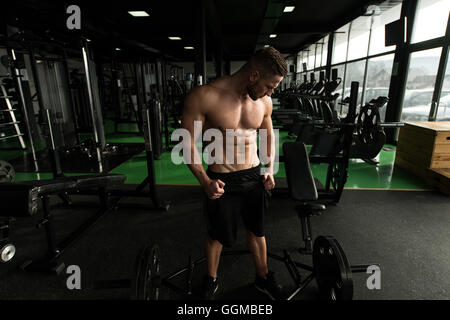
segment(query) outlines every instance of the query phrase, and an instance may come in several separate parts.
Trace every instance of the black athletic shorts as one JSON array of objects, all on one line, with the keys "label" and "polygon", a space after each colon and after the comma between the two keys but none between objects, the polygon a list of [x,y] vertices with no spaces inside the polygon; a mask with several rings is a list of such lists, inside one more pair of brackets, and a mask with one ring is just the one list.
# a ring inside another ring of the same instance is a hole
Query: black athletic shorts
[{"label": "black athletic shorts", "polygon": [[207,223],[207,231],[209,235],[213,240],[217,240],[226,247],[232,246],[236,239],[238,219],[242,216],[246,230],[253,232],[256,236],[260,237],[264,236],[264,230],[263,225],[265,212],[267,211],[270,197],[270,191],[265,191],[263,183],[263,177],[261,174],[261,167],[259,164],[257,167],[228,173],[221,173],[213,172],[208,169],[206,173],[212,179],[219,179],[225,183],[224,189],[224,193],[220,198],[213,200],[209,199],[205,192],[204,211]]}]

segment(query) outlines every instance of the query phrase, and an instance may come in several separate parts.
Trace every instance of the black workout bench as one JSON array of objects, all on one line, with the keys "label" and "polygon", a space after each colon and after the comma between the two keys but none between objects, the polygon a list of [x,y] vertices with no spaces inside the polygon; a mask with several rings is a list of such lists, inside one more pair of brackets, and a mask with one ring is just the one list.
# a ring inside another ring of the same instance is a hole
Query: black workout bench
[{"label": "black workout bench", "polygon": [[[114,174],[101,174],[70,177],[65,177],[49,180],[28,181],[15,183],[0,183],[0,217],[8,218],[3,227],[3,237],[2,242],[6,242],[8,238],[11,219],[18,217],[28,217],[37,215],[42,207],[43,216],[38,223],[39,228],[45,227],[48,249],[46,256],[38,261],[24,263],[21,268],[28,271],[39,271],[50,272],[58,274],[63,271],[65,266],[61,259],[65,251],[72,245],[90,228],[114,207],[120,199],[119,197],[110,197],[109,188],[122,185],[126,179],[126,175]],[[82,194],[86,192],[91,195],[93,190],[100,198],[100,207],[98,211],[58,244],[56,240],[56,228],[49,204],[50,196],[56,195],[67,199],[68,194]],[[14,246],[10,245],[4,255],[12,258]]]}]

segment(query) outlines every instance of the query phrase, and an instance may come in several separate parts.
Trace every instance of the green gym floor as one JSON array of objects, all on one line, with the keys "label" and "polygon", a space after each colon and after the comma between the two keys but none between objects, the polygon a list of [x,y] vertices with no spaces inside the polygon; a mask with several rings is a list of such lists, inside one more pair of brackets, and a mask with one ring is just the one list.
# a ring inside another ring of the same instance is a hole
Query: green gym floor
[{"label": "green gym floor", "polygon": [[[399,168],[394,167],[395,153],[395,145],[386,145],[378,157],[379,165],[371,165],[359,160],[351,160],[348,179],[345,188],[352,189],[421,190],[430,190],[431,188],[420,179]],[[165,152],[155,163],[156,183],[160,185],[198,185],[197,181],[186,165],[176,165],[172,163],[170,152]],[[143,181],[146,176],[146,165],[145,152],[131,158],[111,171],[111,173],[125,174],[127,178],[126,183],[137,184]],[[114,127],[113,122],[108,120],[105,125],[106,139],[107,143],[144,143],[142,136],[132,134],[114,133]],[[21,181],[52,178],[52,173],[36,173],[16,172],[16,181]],[[324,184],[328,166],[319,164],[312,164],[312,170],[315,177]],[[24,150],[0,150],[0,159],[8,161],[23,156]],[[280,163],[278,173],[274,176],[280,178],[285,177],[284,163]],[[133,131],[137,129],[131,125],[124,124],[119,127],[119,131]],[[280,146],[286,141],[290,141],[286,132],[280,131]],[[46,147],[40,142],[35,149],[40,150]],[[72,173],[66,175],[77,175],[86,173]],[[5,148],[4,143],[0,147]],[[280,155],[283,153],[280,148]]]}]

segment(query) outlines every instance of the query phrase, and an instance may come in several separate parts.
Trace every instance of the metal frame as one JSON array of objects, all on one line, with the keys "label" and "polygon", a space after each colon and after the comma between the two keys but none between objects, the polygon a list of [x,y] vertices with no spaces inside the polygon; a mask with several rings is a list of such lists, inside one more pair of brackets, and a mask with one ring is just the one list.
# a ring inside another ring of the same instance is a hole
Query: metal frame
[{"label": "metal frame", "polygon": [[63,239],[58,241],[57,239],[54,216],[50,210],[49,199],[51,198],[47,195],[41,197],[43,213],[43,217],[38,224],[38,228],[45,228],[46,237],[48,249],[46,256],[40,259],[33,261],[27,261],[20,266],[24,271],[52,273],[60,274],[65,269],[65,264],[61,260],[66,251],[71,247],[87,232],[113,209],[119,199],[117,198],[111,198],[104,187],[100,187],[97,192],[100,200],[100,208],[95,214],[90,217]]},{"label": "metal frame", "polygon": [[11,97],[7,95],[7,93],[6,89],[3,84],[0,84],[1,92],[0,91],[1,96],[0,98],[5,99],[5,104],[7,108],[6,110],[0,110],[0,112],[2,112],[9,113],[10,119],[11,117],[11,122],[5,123],[0,123],[0,127],[3,127],[11,125],[13,126],[16,133],[16,135],[13,135],[4,137],[0,137],[0,141],[8,139],[17,137],[21,146],[21,149],[24,150],[26,149],[26,145],[24,140],[23,138],[24,134],[20,131],[20,126],[19,128],[20,121],[17,121],[16,116],[14,112],[15,109],[13,107],[10,100]]},{"label": "metal frame", "polygon": [[[141,100],[139,97],[140,88],[139,87],[136,94],[137,98],[137,105],[138,111],[136,111],[133,105],[131,110],[136,120],[131,120],[131,118],[126,119],[122,118],[122,111],[121,106],[122,98],[125,97],[125,105],[130,104],[126,102],[127,97],[131,99],[131,97],[128,92],[122,95],[122,88],[126,88],[129,89],[129,84],[127,80],[132,78],[137,87],[139,86],[138,79],[137,70],[136,66],[139,62],[120,61],[115,57],[112,63],[114,69],[113,73],[115,82],[114,87],[117,92],[115,92],[116,98],[116,117],[114,121],[115,125],[115,133],[127,134],[131,134],[142,133],[142,121],[139,109],[142,109],[141,104]],[[123,131],[119,130],[119,124],[136,124],[138,131]],[[130,66],[129,70],[132,73],[128,76],[126,71],[125,64]],[[118,70],[122,71],[123,79],[118,78]],[[120,86],[118,85],[120,80]]]},{"label": "metal frame", "polygon": [[87,41],[84,41],[82,47],[82,52],[85,71],[86,80],[88,92],[90,113],[91,113],[91,118],[93,129],[94,136],[94,140],[96,144],[96,151],[98,167],[98,172],[101,173],[103,172],[103,165],[101,151],[100,139],[97,124],[96,113],[93,88],[94,83],[91,83],[91,67],[89,62],[88,53],[88,48]]},{"label": "metal frame", "polygon": [[[316,272],[313,266],[307,265],[294,260],[286,250],[283,250],[284,257],[267,251],[267,257],[284,263],[295,284],[294,291],[290,292],[286,300],[291,300],[305,288],[307,287],[316,276]],[[161,284],[174,291],[189,296],[193,296],[192,283],[195,267],[206,262],[206,257],[202,257],[192,262],[192,258],[189,254],[187,266],[173,272],[161,279]],[[221,257],[226,256],[233,256],[248,255],[253,254],[248,250],[230,250],[221,252]],[[176,285],[171,281],[187,272],[186,283],[186,289]],[[352,265],[350,269],[352,273],[365,273],[367,269],[370,265]],[[304,270],[310,272],[302,281],[299,272],[299,268]]]},{"label": "metal frame", "polygon": [[[147,176],[139,186],[134,190],[129,191],[127,190],[111,190],[110,194],[121,197],[125,196],[136,197],[148,197],[152,200],[155,210],[168,211],[170,207],[169,203],[161,200],[157,191],[156,186],[154,166],[153,144],[151,138],[152,134],[150,114],[150,111],[147,107],[143,112],[144,117],[143,130],[144,134],[145,142],[147,169]],[[148,186],[149,192],[142,191]]]},{"label": "metal frame", "polygon": [[[26,103],[22,85],[22,79],[23,75],[20,74],[20,70],[12,66],[11,67],[12,75],[15,80],[16,88],[18,91],[19,98],[19,102],[22,108],[24,118],[27,130],[27,133],[32,154],[33,161],[35,169],[35,172],[39,172],[39,167],[37,159],[34,140],[33,135],[31,131],[31,123],[29,118],[28,109],[27,103]],[[14,48],[7,48],[8,53],[13,60],[13,61],[17,61]]]},{"label": "metal frame", "polygon": [[[147,176],[141,184],[134,190],[108,190],[108,194],[112,196],[118,197],[115,202],[117,204],[120,199],[125,196],[136,197],[149,197],[152,201],[154,205],[154,209],[159,210],[168,211],[170,206],[169,203],[160,200],[156,187],[154,165],[153,150],[151,138],[151,124],[149,110],[148,108],[143,112],[145,113],[144,132],[147,166]],[[61,167],[59,155],[58,151],[55,147],[52,131],[52,125],[50,112],[47,108],[45,111],[46,121],[48,126],[50,139],[49,148],[49,152],[54,178],[64,177]],[[66,194],[60,194],[59,197],[67,204],[71,203],[70,197],[69,199]],[[84,191],[83,194],[94,195],[98,194],[98,192],[92,192]],[[143,190],[148,187],[149,191],[147,192]]]}]

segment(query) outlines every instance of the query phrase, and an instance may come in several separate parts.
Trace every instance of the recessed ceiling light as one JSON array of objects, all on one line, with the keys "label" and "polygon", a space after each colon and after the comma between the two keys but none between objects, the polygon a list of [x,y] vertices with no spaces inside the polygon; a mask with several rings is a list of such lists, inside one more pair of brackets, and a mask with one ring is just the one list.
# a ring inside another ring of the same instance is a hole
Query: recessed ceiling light
[{"label": "recessed ceiling light", "polygon": [[147,17],[150,15],[145,11],[128,11],[128,13],[134,17]]},{"label": "recessed ceiling light", "polygon": [[171,36],[167,37],[171,40],[181,40],[181,37]]},{"label": "recessed ceiling light", "polygon": [[292,12],[295,8],[295,6],[287,6],[285,7],[283,12]]},{"label": "recessed ceiling light", "polygon": [[269,47],[269,45],[264,45],[265,48]]},{"label": "recessed ceiling light", "polygon": [[277,34],[270,34],[270,36],[268,37],[272,38],[276,38],[277,36]]},{"label": "recessed ceiling light", "polygon": [[121,51],[121,48],[117,48],[114,50],[118,51]]},{"label": "recessed ceiling light", "polygon": [[184,49],[188,50],[192,50],[195,48],[191,46],[185,46]]}]

